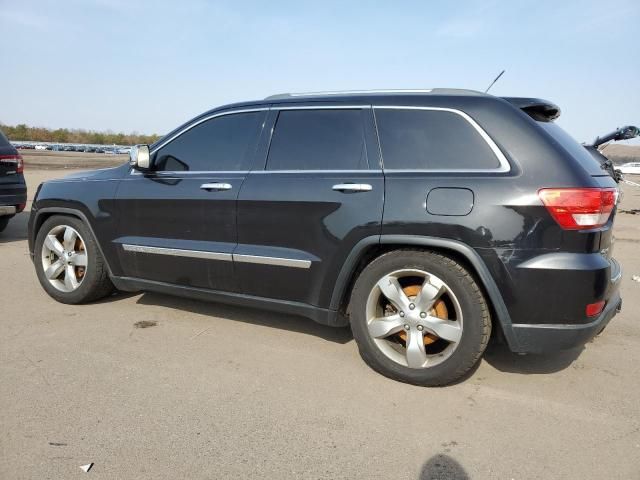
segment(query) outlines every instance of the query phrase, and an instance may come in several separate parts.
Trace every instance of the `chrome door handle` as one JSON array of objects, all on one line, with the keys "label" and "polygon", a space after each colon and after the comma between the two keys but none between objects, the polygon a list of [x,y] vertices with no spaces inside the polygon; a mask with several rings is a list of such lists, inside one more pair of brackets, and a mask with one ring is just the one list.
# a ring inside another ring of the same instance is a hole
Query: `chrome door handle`
[{"label": "chrome door handle", "polygon": [[371,184],[355,183],[343,183],[341,184],[337,184],[332,187],[333,191],[338,191],[346,193],[353,192],[364,192],[373,190]]},{"label": "chrome door handle", "polygon": [[232,185],[228,183],[205,183],[200,186],[201,189],[211,191],[211,190],[215,191],[219,191],[230,190],[232,187]]}]

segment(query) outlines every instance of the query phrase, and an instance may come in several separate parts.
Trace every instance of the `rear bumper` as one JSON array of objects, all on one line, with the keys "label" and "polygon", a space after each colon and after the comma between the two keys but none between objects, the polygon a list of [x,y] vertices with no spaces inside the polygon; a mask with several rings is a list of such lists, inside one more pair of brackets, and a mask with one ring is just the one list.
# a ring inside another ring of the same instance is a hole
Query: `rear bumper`
[{"label": "rear bumper", "polygon": [[17,183],[15,184],[0,184],[0,216],[13,215],[17,212],[15,207],[19,205],[25,204],[27,200],[27,191],[25,183]]},{"label": "rear bumper", "polygon": [[573,348],[584,344],[603,331],[613,317],[621,310],[622,300],[619,291],[622,275],[621,268],[615,260],[611,258],[609,271],[610,279],[605,295],[606,303],[601,315],[587,323],[573,324],[513,324],[513,331],[515,339],[514,345],[511,345],[511,350],[520,353],[544,353]]},{"label": "rear bumper", "polygon": [[611,319],[621,310],[622,301],[618,292],[610,298],[603,312],[593,322],[578,325],[552,324],[513,324],[513,332],[517,341],[517,347],[510,349],[519,353],[547,353],[560,350],[570,349],[584,344],[603,331]]}]

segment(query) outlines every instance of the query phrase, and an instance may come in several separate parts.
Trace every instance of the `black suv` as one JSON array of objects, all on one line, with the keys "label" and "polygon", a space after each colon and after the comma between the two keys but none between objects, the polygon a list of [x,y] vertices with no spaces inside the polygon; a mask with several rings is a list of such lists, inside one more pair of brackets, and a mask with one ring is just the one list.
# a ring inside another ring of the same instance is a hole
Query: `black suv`
[{"label": "black suv", "polygon": [[24,166],[23,159],[16,149],[7,139],[0,130],[0,232],[4,231],[8,224],[10,219],[25,208],[26,204],[27,191],[23,172]]},{"label": "black suv", "polygon": [[542,352],[582,345],[602,330],[620,308],[620,267],[612,257],[612,228],[618,196],[617,185],[591,154],[554,124],[559,107],[539,99],[504,98],[468,91],[438,89],[429,91],[339,92],[277,95],[264,100],[224,106],[189,121],[149,147],[141,144],[132,150],[130,164],[47,182],[40,186],[31,212],[29,242],[39,280],[49,295],[65,304],[97,300],[114,290],[145,290],[264,308],[302,315],[329,326],[350,326],[363,358],[372,368],[392,378],[420,385],[443,385],[459,378],[479,361],[492,333],[505,341],[513,352]]}]

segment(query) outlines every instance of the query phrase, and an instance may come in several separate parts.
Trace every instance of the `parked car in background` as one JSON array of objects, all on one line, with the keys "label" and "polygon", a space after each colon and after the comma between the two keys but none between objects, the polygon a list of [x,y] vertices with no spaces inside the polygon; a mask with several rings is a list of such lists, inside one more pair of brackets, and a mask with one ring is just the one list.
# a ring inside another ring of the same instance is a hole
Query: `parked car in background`
[{"label": "parked car in background", "polygon": [[47,145],[41,144],[37,145],[34,146],[35,150],[47,150]]},{"label": "parked car in background", "polygon": [[23,173],[24,165],[22,157],[14,146],[9,142],[0,130],[0,232],[4,231],[12,217],[24,210],[26,205],[27,189]]},{"label": "parked car in background", "polygon": [[131,150],[131,147],[120,147],[122,148],[117,148],[116,151],[117,154],[129,154]]},{"label": "parked car in background", "polygon": [[626,163],[617,167],[616,167],[621,173],[626,174],[635,174],[640,175],[640,162],[629,162],[631,163]]},{"label": "parked car in background", "polygon": [[340,92],[272,96],[266,99],[220,107],[191,120],[152,145],[133,147],[128,165],[78,174],[43,183],[36,194],[29,222],[29,245],[37,275],[44,290],[57,301],[73,304],[97,300],[117,289],[128,291],[144,290],[270,309],[302,315],[330,326],[350,326],[362,357],[374,370],[395,379],[419,385],[441,385],[457,381],[480,360],[492,334],[505,340],[511,351],[525,353],[554,351],[582,345],[601,332],[620,309],[621,268],[612,255],[612,232],[618,198],[617,184],[592,155],[554,123],[561,110],[551,102],[529,98],[500,98],[478,92],[437,89],[428,91]]}]

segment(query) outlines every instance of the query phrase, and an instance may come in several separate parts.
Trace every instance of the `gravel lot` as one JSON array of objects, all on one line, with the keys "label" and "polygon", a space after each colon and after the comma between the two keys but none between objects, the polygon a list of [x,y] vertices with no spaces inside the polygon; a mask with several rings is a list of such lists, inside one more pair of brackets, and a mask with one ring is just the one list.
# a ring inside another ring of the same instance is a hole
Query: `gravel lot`
[{"label": "gravel lot", "polygon": [[[600,337],[585,348],[549,356],[518,356],[492,345],[478,368],[467,380],[448,388],[426,389],[397,383],[374,373],[360,360],[349,330],[323,327],[302,318],[149,294],[121,294],[96,304],[69,307],[52,301],[39,286],[27,252],[25,212],[14,219],[0,238],[0,271],[2,299],[0,322],[0,479],[120,478],[269,478],[358,478],[589,479],[640,479],[640,284],[630,278],[640,272],[640,212],[617,215],[615,252],[624,269],[624,308]],[[36,170],[32,165],[26,173],[31,196],[41,181],[66,174],[70,170]],[[622,210],[640,209],[640,188],[626,187]],[[87,475],[78,467],[91,462],[96,463]]]}]

